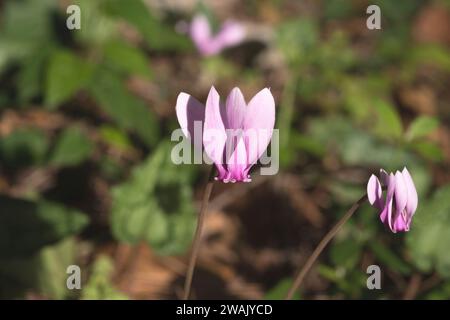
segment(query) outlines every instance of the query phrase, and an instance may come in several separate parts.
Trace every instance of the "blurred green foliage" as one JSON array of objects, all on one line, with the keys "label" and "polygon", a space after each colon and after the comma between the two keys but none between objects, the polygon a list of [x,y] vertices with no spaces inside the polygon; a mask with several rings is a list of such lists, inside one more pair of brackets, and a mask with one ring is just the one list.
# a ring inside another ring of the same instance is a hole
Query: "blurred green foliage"
[{"label": "blurred green foliage", "polygon": [[[0,110],[29,108],[37,104],[53,112],[84,103],[76,98],[80,93],[89,96],[104,112],[110,123],[102,125],[98,131],[103,142],[125,152],[133,149],[136,142],[159,150],[135,170],[134,177],[114,189],[111,227],[118,240],[128,242],[147,241],[161,253],[170,254],[181,253],[189,246],[194,226],[194,214],[192,204],[192,192],[186,171],[163,164],[163,158],[169,149],[168,145],[157,147],[160,137],[159,123],[144,101],[129,91],[127,80],[134,75],[150,81],[153,75],[147,50],[160,51],[190,50],[192,46],[187,38],[176,33],[173,28],[160,23],[140,0],[126,1],[74,1],[81,9],[82,29],[70,32],[65,27],[65,14],[56,0],[36,1],[7,1],[3,6],[0,39],[0,75],[14,80],[0,88]],[[22,290],[36,289],[39,293],[52,298],[67,298],[71,296],[65,291],[65,268],[61,275],[60,267],[76,256],[62,262],[53,257],[53,244],[80,232],[88,223],[87,215],[59,204],[49,202],[41,195],[32,193],[36,200],[1,197],[1,233],[0,240],[2,268],[0,276],[5,286],[0,293],[6,297],[23,296]],[[1,168],[18,170],[37,167],[54,169],[77,168],[92,160],[97,146],[89,133],[77,124],[69,122],[69,126],[53,134],[39,128],[30,127],[18,128],[0,139]],[[111,266],[101,258],[94,266],[86,291],[82,297],[86,299],[124,297],[110,288],[107,280]],[[144,48],[123,38],[118,32],[118,28],[124,21],[135,27],[145,40]],[[115,160],[104,156],[101,166],[105,176],[117,179],[123,170]],[[33,265],[40,281],[32,281],[34,273],[28,277],[24,274]],[[16,275],[8,274],[11,263],[21,265]],[[47,269],[55,272],[55,279],[48,280],[45,275]],[[173,202],[170,195],[173,191],[177,200]],[[13,294],[7,290],[12,288],[19,288]],[[121,225],[123,219],[129,223]]]},{"label": "blurred green foliage", "polygon": [[57,204],[45,201],[41,201],[37,202],[1,196],[0,201],[2,212],[0,219],[0,258],[6,259],[8,258],[26,256],[32,254],[46,245],[54,243],[66,237],[78,233],[88,222],[87,217],[78,211],[69,209]]},{"label": "blurred green foliage", "polygon": [[130,177],[127,181],[113,189],[113,201],[111,227],[116,238],[122,241],[133,243],[140,241],[146,241],[158,252],[162,254],[179,254],[184,252],[190,245],[195,225],[195,216],[193,211],[191,183],[192,177],[189,170],[173,164],[170,159],[171,144],[161,144],[155,153],[134,169]]},{"label": "blurred green foliage", "polygon": [[93,264],[90,277],[82,291],[81,298],[87,300],[124,300],[128,298],[123,294],[119,291],[112,285],[110,277],[112,276],[114,268],[113,262],[106,256],[100,256]]},{"label": "blurred green foliage", "polygon": [[[411,23],[420,6],[420,1],[401,2],[375,1],[381,8],[383,18],[383,34],[376,39],[376,50],[364,57],[350,48],[348,35],[338,30],[330,33],[326,41],[320,38],[319,21],[302,18],[284,23],[278,29],[278,46],[282,51],[290,67],[291,73],[283,92],[277,126],[284,129],[281,133],[281,161],[286,168],[310,163],[305,154],[318,161],[335,156],[342,166],[362,166],[375,169],[399,170],[406,165],[414,174],[414,179],[421,199],[412,230],[408,233],[406,243],[397,234],[393,240],[386,239],[386,234],[380,236],[381,227],[374,227],[379,223],[373,209],[364,208],[341,233],[331,246],[328,255],[324,258],[327,263],[319,266],[321,276],[336,284],[336,291],[352,298],[372,298],[385,296],[385,289],[382,294],[367,292],[365,280],[368,276],[357,266],[361,261],[362,253],[371,253],[376,258],[375,262],[399,275],[409,276],[415,267],[428,274],[436,269],[441,276],[446,277],[448,265],[447,256],[444,252],[447,226],[445,222],[449,215],[447,187],[432,190],[431,163],[442,165],[443,157],[442,148],[428,137],[440,127],[440,121],[434,116],[417,116],[407,127],[392,99],[392,86],[412,84],[419,69],[425,65],[432,65],[448,75],[449,50],[443,46],[416,44],[411,40]],[[337,204],[334,211],[343,212],[363,191],[361,186],[331,178],[326,180]],[[362,14],[348,1],[333,0],[324,2],[324,22],[333,20],[342,21]],[[445,297],[445,289],[437,289],[439,298]],[[392,67],[400,71],[397,75],[391,73]],[[299,104],[312,109],[298,108]]]}]

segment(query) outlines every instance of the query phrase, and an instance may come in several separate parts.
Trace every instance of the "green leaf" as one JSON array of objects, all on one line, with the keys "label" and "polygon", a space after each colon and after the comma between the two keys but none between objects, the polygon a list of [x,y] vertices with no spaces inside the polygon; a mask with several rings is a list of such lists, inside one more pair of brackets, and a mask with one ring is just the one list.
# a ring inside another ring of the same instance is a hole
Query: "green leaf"
[{"label": "green leaf", "polygon": [[318,157],[322,157],[326,154],[325,146],[321,143],[316,140],[311,138],[307,136],[294,131],[291,136],[291,146],[305,152]]},{"label": "green leaf", "polygon": [[55,7],[55,2],[52,0],[44,0],[40,1],[26,0],[24,1],[17,1],[5,3],[5,10],[2,21],[2,33],[8,37],[36,43],[48,38],[51,32],[51,16],[52,12]]},{"label": "green leaf", "polygon": [[114,270],[114,266],[113,263],[109,257],[104,255],[97,258],[92,267],[91,275],[87,283],[83,288],[81,298],[87,300],[122,300],[127,299],[127,296],[123,294],[114,287],[111,280],[111,276]]},{"label": "green leaf", "polygon": [[433,161],[439,162],[443,160],[444,158],[443,152],[441,148],[433,142],[425,141],[417,141],[412,144],[412,148],[415,150],[421,155],[426,158]]},{"label": "green leaf", "polygon": [[21,103],[26,105],[28,101],[29,102],[34,98],[38,97],[42,94],[44,87],[43,83],[44,73],[44,69],[48,56],[50,49],[46,48],[48,49],[43,49],[34,55],[23,60],[21,69],[18,75],[17,84],[18,91],[19,95],[19,100]]},{"label": "green leaf", "polygon": [[447,185],[437,190],[429,200],[419,201],[419,207],[413,219],[413,223],[410,231],[407,235],[407,245],[411,254],[414,264],[421,270],[425,272],[430,272],[436,269],[442,276],[450,278],[450,256],[448,253],[448,245],[450,242],[450,202],[447,200],[450,199],[450,185]]},{"label": "green leaf", "polygon": [[101,106],[107,113],[121,128],[131,130],[137,133],[139,136],[147,145],[152,146],[158,141],[158,133],[159,135],[158,124],[155,118],[145,103],[141,100],[131,94],[126,88],[121,78],[114,73],[104,70],[100,70],[96,76],[95,80],[89,88],[91,93]]},{"label": "green leaf", "polygon": [[74,294],[72,291],[68,289],[66,283],[68,275],[66,272],[68,266],[75,262],[76,250],[76,244],[74,238],[67,238],[55,245],[45,247],[39,252],[38,259],[39,263],[37,281],[38,282],[36,286],[39,293],[40,293],[47,297],[54,299],[63,299]]},{"label": "green leaf", "polygon": [[69,290],[66,285],[67,275],[66,270],[69,265],[74,264],[76,249],[75,242],[73,237],[69,237],[53,245],[46,246],[34,254],[17,258],[17,257],[0,260],[0,281],[3,285],[0,289],[0,297],[7,299],[24,299],[30,290],[49,299],[62,299],[74,297],[74,292]]},{"label": "green leaf", "polygon": [[277,29],[277,35],[276,40],[278,46],[284,54],[288,62],[293,65],[302,64],[304,60],[308,60],[312,55],[317,53],[317,49],[316,49],[319,38],[318,30],[318,26],[316,22],[310,19],[297,19],[297,20],[285,22]]},{"label": "green leaf", "polygon": [[440,122],[436,118],[428,116],[419,116],[412,122],[408,129],[406,133],[407,140],[411,141],[417,139],[422,138],[428,135],[438,128]]},{"label": "green leaf", "polygon": [[50,108],[54,109],[61,103],[69,99],[81,89],[87,85],[91,79],[94,68],[91,64],[75,55],[69,51],[61,51],[57,50],[51,57],[47,72],[45,97],[46,103]]},{"label": "green leaf", "polygon": [[354,7],[351,2],[339,0],[329,0],[324,3],[324,17],[328,20],[334,20],[339,19],[350,18],[351,14],[354,13],[355,8]]},{"label": "green leaf", "polygon": [[35,202],[26,200],[0,196],[0,206],[1,210],[0,219],[0,258],[22,257],[36,252],[45,245],[55,243],[63,238],[76,233],[83,229],[87,225],[88,221],[87,216],[76,210],[67,208],[58,204],[46,201]]},{"label": "green leaf", "polygon": [[376,166],[387,169],[391,168],[395,169],[417,161],[414,157],[414,154],[380,140],[365,131],[353,126],[345,117],[320,117],[310,120],[308,130],[308,137],[316,143],[324,146],[328,152],[336,152],[342,159],[345,164],[361,166],[361,165]]},{"label": "green leaf", "polygon": [[128,137],[124,132],[117,128],[111,126],[105,125],[100,128],[99,132],[101,137],[109,144],[118,148],[125,150],[131,147],[132,146],[131,142]]},{"label": "green leaf", "polygon": [[377,116],[375,130],[378,135],[385,138],[394,139],[392,140],[398,139],[402,136],[403,132],[403,128],[401,120],[399,115],[394,106],[387,102],[382,100],[377,100],[374,105]]},{"label": "green leaf", "polygon": [[323,277],[334,283],[338,286],[339,290],[344,292],[352,298],[355,298],[361,296],[361,291],[366,289],[366,283],[367,275],[358,269],[353,269],[348,272],[339,267],[333,268],[323,264],[319,264],[318,269],[319,274]]},{"label": "green leaf", "polygon": [[149,67],[148,59],[142,51],[137,48],[130,45],[125,42],[116,40],[108,43],[105,47],[105,58],[108,63],[114,68],[118,69],[118,70],[127,74],[133,74],[142,76],[146,78],[151,78],[150,65]]},{"label": "green leaf", "polygon": [[49,161],[50,164],[58,166],[74,166],[84,161],[89,157],[93,150],[93,146],[91,142],[79,128],[75,127],[70,127],[72,128],[65,129],[59,136],[56,142],[56,144],[50,156]]},{"label": "green leaf", "polygon": [[[287,278],[289,279],[284,279],[278,282],[276,286],[272,288],[265,294],[264,299],[267,300],[283,300],[288,292],[293,283],[293,279]],[[293,296],[292,300],[300,300],[300,295],[297,291]]]},{"label": "green leaf", "polygon": [[81,11],[81,29],[77,30],[72,30],[71,32],[74,36],[77,43],[80,43],[90,48],[99,48],[112,39],[112,38],[117,37],[119,25],[118,21],[107,14],[104,9],[105,3],[110,0],[98,0],[94,1],[90,0],[75,0],[71,3],[78,5]]},{"label": "green leaf", "polygon": [[170,145],[164,143],[141,165],[134,169],[129,180],[113,189],[112,218],[111,222],[113,234],[118,240],[133,243],[143,240],[148,242],[159,254],[176,254],[183,253],[190,244],[195,224],[195,217],[192,202],[192,191],[190,187],[190,174],[187,169],[173,164],[170,159]]},{"label": "green leaf", "polygon": [[447,72],[450,72],[450,60],[449,49],[445,47],[436,45],[424,45],[413,48],[408,58],[409,62],[416,68],[422,65],[434,65]]},{"label": "green leaf", "polygon": [[339,267],[343,267],[347,269],[351,269],[355,267],[360,258],[362,249],[361,243],[352,239],[348,238],[340,241],[335,241],[332,246],[330,256],[332,261],[334,265]]},{"label": "green leaf", "polygon": [[0,138],[0,158],[3,164],[13,167],[33,165],[41,164],[44,158],[49,146],[47,138],[44,133],[44,132],[38,129],[29,128],[25,129],[21,129],[14,131],[7,136]]},{"label": "green leaf", "polygon": [[426,295],[425,299],[428,300],[449,300],[450,298],[450,282],[448,281],[439,286]]},{"label": "green leaf", "polygon": [[175,50],[182,51],[191,47],[189,40],[184,36],[177,33],[173,27],[166,26],[156,19],[150,12],[147,6],[140,0],[132,0],[128,1],[116,0],[111,0],[106,3],[106,9],[112,16],[124,19],[126,21],[138,29],[145,39],[150,48],[157,50]]},{"label": "green leaf", "polygon": [[406,275],[410,273],[411,269],[407,263],[405,262],[393,252],[388,248],[381,243],[374,240],[368,240],[371,249],[379,261],[383,263],[392,270],[400,273]]}]

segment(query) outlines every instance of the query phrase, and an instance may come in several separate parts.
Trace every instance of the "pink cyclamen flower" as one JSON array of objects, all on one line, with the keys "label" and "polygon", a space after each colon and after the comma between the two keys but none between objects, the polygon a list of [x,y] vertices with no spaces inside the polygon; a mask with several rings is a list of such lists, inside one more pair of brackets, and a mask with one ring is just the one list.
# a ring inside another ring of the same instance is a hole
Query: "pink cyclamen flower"
[{"label": "pink cyclamen flower", "polygon": [[233,88],[227,98],[225,103],[220,102],[220,97],[215,88],[211,87],[205,106],[186,93],[180,93],[177,100],[176,110],[179,123],[184,135],[192,139],[196,136],[194,122],[199,121],[203,124],[202,140],[205,151],[208,156],[214,163],[218,171],[216,179],[225,182],[247,182],[251,181],[249,174],[251,168],[263,154],[271,140],[275,121],[275,102],[270,90],[266,88],[257,93],[247,105],[239,88]]},{"label": "pink cyclamen flower", "polygon": [[[402,172],[398,171],[395,173],[388,173],[382,169],[380,171],[381,184],[378,178],[374,174],[370,178],[367,187],[367,194],[370,204],[381,210],[380,214],[380,218],[383,223],[390,228],[393,233],[399,232],[409,231],[411,222],[418,205],[418,195],[414,183],[410,174],[405,166]],[[382,184],[387,187],[386,200],[384,203],[382,196]]]},{"label": "pink cyclamen flower", "polygon": [[202,15],[196,15],[191,22],[189,29],[189,34],[192,40],[201,54],[205,56],[215,55],[217,54],[226,48],[237,45],[243,41],[245,36],[245,31],[241,24],[232,21],[228,21],[223,24],[217,34],[213,35],[209,22],[206,16]]}]

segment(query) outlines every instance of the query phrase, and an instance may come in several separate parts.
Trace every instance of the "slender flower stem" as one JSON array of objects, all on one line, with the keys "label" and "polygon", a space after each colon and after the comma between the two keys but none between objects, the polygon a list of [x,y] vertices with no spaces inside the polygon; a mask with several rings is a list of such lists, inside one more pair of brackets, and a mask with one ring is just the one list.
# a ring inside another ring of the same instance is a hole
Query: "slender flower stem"
[{"label": "slender flower stem", "polygon": [[212,167],[208,180],[204,193],[201,205],[200,212],[198,216],[197,225],[193,244],[190,257],[184,288],[184,293],[183,300],[188,300],[190,295],[191,288],[194,271],[199,250],[201,243],[201,239],[202,231],[207,209],[207,207],[214,183],[214,174],[215,172],[214,167]]},{"label": "slender flower stem", "polygon": [[291,300],[294,294],[298,289],[301,285],[305,277],[321,253],[327,245],[334,237],[339,231],[343,225],[347,222],[360,206],[362,204],[367,200],[367,193],[357,201],[353,205],[347,212],[336,224],[324,237],[320,242],[316,248],[303,267],[299,271],[292,286],[286,295],[285,300]]}]

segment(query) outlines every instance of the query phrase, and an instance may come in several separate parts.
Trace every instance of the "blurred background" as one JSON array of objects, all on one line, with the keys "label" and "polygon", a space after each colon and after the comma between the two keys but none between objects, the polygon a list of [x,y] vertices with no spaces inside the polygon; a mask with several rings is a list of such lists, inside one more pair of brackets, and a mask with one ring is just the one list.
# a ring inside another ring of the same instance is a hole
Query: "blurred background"
[{"label": "blurred background", "polygon": [[[217,88],[223,99],[232,87],[239,86],[248,100],[263,87],[270,87],[276,102],[280,144],[281,169],[277,176],[259,176],[259,170],[254,171],[252,184],[216,184],[209,209],[202,246],[193,283],[194,299],[283,299],[294,275],[326,232],[365,191],[367,179],[381,168],[396,170],[408,166],[419,192],[419,206],[409,234],[393,234],[384,228],[375,209],[365,204],[324,251],[303,285],[296,299],[450,299],[450,32],[450,0],[419,1],[311,0],[214,1],[176,0],[2,0],[0,8],[0,298],[31,299],[180,299],[200,200],[210,167],[206,165],[174,165],[170,162],[171,132],[178,127],[174,108],[178,92],[185,91],[204,103],[211,84]],[[215,29],[230,18],[245,26],[245,41],[214,56],[203,57],[187,35],[176,31],[182,22],[187,23],[198,13],[206,15]],[[376,263],[382,270],[382,290],[368,290],[366,268]],[[76,3],[81,9],[81,30],[66,29],[66,7]],[[67,290],[67,267],[73,264],[80,265],[82,290]],[[366,8],[373,3],[381,8],[381,30],[368,30]]]}]

